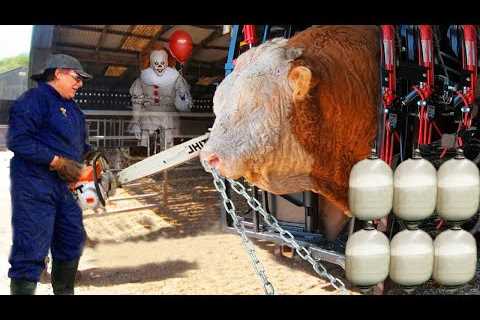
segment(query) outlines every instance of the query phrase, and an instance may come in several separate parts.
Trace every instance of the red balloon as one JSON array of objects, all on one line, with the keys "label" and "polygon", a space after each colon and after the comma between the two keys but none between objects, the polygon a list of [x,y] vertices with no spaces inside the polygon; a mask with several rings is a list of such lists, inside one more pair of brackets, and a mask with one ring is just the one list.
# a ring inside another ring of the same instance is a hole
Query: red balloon
[{"label": "red balloon", "polygon": [[185,31],[181,30],[177,30],[170,36],[169,43],[169,47],[171,52],[175,59],[176,59],[181,63],[185,63],[191,55],[193,47],[193,42],[191,37],[189,33]]}]

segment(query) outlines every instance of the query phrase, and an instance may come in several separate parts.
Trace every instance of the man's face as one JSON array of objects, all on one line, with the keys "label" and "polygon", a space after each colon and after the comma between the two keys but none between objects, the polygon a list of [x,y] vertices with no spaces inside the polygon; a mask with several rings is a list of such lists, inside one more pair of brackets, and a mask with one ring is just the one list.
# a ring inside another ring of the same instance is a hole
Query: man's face
[{"label": "man's face", "polygon": [[68,99],[73,99],[76,93],[83,85],[83,81],[80,75],[77,74],[74,70],[68,69],[57,69],[55,73],[56,77],[55,86],[57,90],[63,98]]},{"label": "man's face", "polygon": [[158,76],[162,75],[165,69],[167,68],[168,64],[168,56],[165,50],[153,50],[150,56],[150,65]]}]

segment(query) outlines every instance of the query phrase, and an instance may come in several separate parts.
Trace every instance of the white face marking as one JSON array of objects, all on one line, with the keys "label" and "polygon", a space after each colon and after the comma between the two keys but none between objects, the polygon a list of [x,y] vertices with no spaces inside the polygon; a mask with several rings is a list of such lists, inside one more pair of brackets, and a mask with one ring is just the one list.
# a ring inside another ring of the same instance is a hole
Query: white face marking
[{"label": "white face marking", "polygon": [[[288,73],[290,69],[292,60],[287,58],[286,39],[277,39],[251,49],[240,56],[232,73],[227,76],[217,88],[214,98],[214,111],[216,118],[210,137],[202,152],[203,159],[212,153],[217,154],[221,160],[218,168],[221,174],[235,178],[242,176],[259,185],[269,186],[278,191],[287,190],[294,183],[296,188],[301,184],[310,183],[305,178],[311,169],[311,161],[301,146],[296,141],[291,131],[289,119],[293,105],[293,93],[288,80]],[[300,162],[307,165],[299,167]]]}]

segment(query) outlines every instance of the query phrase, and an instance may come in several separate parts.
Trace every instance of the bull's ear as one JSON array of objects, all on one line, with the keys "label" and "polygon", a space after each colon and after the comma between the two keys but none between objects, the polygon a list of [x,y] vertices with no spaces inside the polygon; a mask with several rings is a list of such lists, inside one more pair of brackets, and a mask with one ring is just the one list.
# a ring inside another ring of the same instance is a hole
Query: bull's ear
[{"label": "bull's ear", "polygon": [[287,60],[294,60],[301,56],[304,50],[304,48],[303,48],[297,47],[299,48],[288,48],[286,51],[286,56]]},{"label": "bull's ear", "polygon": [[289,73],[288,78],[291,85],[293,89],[293,99],[297,101],[304,100],[308,95],[311,86],[312,78],[312,73],[310,69],[304,66],[295,66]]}]

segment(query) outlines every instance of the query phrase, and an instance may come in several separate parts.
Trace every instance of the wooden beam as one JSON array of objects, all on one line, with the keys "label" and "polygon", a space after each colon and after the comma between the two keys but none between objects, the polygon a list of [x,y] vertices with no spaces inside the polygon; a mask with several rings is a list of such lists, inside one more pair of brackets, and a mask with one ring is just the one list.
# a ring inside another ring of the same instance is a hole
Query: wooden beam
[{"label": "wooden beam", "polygon": [[[63,48],[65,48],[88,50],[95,52],[97,51],[95,46],[84,45],[80,45],[69,43],[58,42],[56,45],[58,49]],[[98,52],[103,52],[116,53],[127,54],[138,55],[139,51],[132,50],[128,49],[118,49],[104,48],[100,48],[99,47]]]},{"label": "wooden beam", "polygon": [[[209,43],[223,36],[222,31],[220,30],[216,30],[213,32],[207,37],[203,40],[201,42],[199,45],[203,47],[210,47],[208,48],[219,47],[217,46],[208,46]],[[228,49],[228,46],[227,48],[223,47],[221,48],[226,49]]]},{"label": "wooden beam", "polygon": [[97,59],[97,63],[98,65],[99,50],[102,46],[105,39],[106,32],[108,31],[109,27],[109,25],[105,25],[100,36],[98,41],[96,45],[95,52]]},{"label": "wooden beam", "polygon": [[[106,25],[103,30],[95,28],[82,26],[65,26],[58,26],[62,28],[81,30],[93,32],[102,32],[99,41],[100,42],[105,40],[101,40],[108,34],[123,35],[119,49],[112,49],[102,48],[97,44],[95,47],[78,45],[63,43],[55,43],[60,47],[57,49],[75,49],[94,50],[95,56],[99,56],[100,52],[105,53],[111,53],[134,54],[137,59],[140,53],[139,51],[122,49],[122,47],[127,39],[132,36],[138,38],[149,39],[149,42],[146,48],[152,47],[154,43],[159,40],[167,42],[169,39],[161,37],[164,34],[169,30],[175,26],[173,25],[164,26],[154,37],[137,35],[132,33],[136,25],[131,25],[128,30],[125,32],[108,29]],[[222,36],[221,28],[212,27],[215,31],[205,39],[198,45],[194,45],[194,53],[202,48],[207,49],[228,50],[228,47],[214,46],[208,46],[208,43],[220,36]],[[122,65],[123,59],[113,59],[109,56],[107,59],[103,58],[102,59],[98,58],[99,63],[110,64],[107,62],[112,62],[117,65]],[[85,57],[83,61],[90,61],[90,57]],[[102,72],[105,73],[108,67],[107,64]],[[136,65],[137,69],[139,65],[137,61]],[[188,66],[188,64],[185,69],[185,73]],[[133,64],[129,63],[127,64],[131,65]]]},{"label": "wooden beam", "polygon": [[[120,56],[114,52],[108,52],[100,49],[98,57],[98,62],[104,64],[109,64],[121,66],[138,66],[138,59],[136,55]],[[83,50],[83,47],[79,48],[71,47],[64,47],[58,46],[55,51],[58,53],[64,53],[69,54],[73,56],[82,61],[89,62],[97,62],[97,57],[93,55],[89,52]],[[220,63],[225,59],[218,60],[220,61],[209,62],[192,59],[190,59],[188,63],[192,63],[192,66],[198,66],[208,68],[208,67],[217,68],[223,68],[223,64]]]},{"label": "wooden beam", "polygon": [[[201,49],[205,49],[207,48],[206,45],[216,39],[220,36],[222,36],[222,34],[221,30],[215,30],[208,36],[199,43],[199,45],[194,47],[191,54],[191,57],[194,57],[197,52]],[[186,73],[190,65],[190,61],[187,65],[184,66],[184,72]]]},{"label": "wooden beam", "polygon": [[[118,49],[121,49],[125,43],[129,36],[128,35],[124,35],[121,41],[120,42],[120,47],[119,45]],[[130,27],[128,29],[127,33],[133,33],[131,32],[135,29],[136,25],[130,25]]]},{"label": "wooden beam", "polygon": [[103,29],[98,41],[96,45],[96,52],[100,51],[99,50],[99,48],[101,48],[105,39],[105,36],[109,28],[109,25],[105,25],[105,27]]},{"label": "wooden beam", "polygon": [[71,55],[78,59],[82,62],[94,62],[96,63],[120,66],[138,66],[138,61],[135,56],[125,57],[120,57],[115,54],[104,53],[100,52],[98,58],[90,53],[89,52],[81,51],[77,49],[57,48],[55,53],[63,53]]},{"label": "wooden beam", "polygon": [[[130,60],[134,60],[138,58],[139,51],[120,49],[122,50],[116,49],[100,48],[98,51],[100,57],[104,56],[115,57],[115,61]],[[95,47],[91,46],[79,45],[68,44],[62,43],[57,43],[56,51],[66,52],[64,51],[76,52],[76,54],[82,54],[82,56],[89,56],[94,59],[96,55],[92,55],[90,51],[94,51]],[[190,59],[190,61],[195,62],[212,65],[224,60],[226,58],[223,58],[211,63],[209,62]],[[122,53],[122,56],[117,55]]]},{"label": "wooden beam", "polygon": [[[92,32],[96,32],[98,33],[103,31],[100,29],[90,27],[73,25],[59,25],[60,28],[74,30],[87,31]],[[110,34],[124,36],[128,37],[130,36],[143,39],[151,39],[151,36],[134,34],[135,33],[129,32],[120,31],[114,30],[109,30],[105,33]]]},{"label": "wooden beam", "polygon": [[[148,38],[150,41],[147,46],[152,46],[157,41],[162,40],[161,36],[175,26],[171,25],[165,26],[153,37],[139,36],[132,34],[135,25],[131,25],[128,31],[124,32],[112,30],[107,25],[102,29],[98,29],[80,26],[81,28],[66,26],[66,28],[97,32],[101,33],[100,38],[95,45],[81,45],[61,42],[55,43],[55,51],[72,55],[79,59],[80,61],[85,62],[101,64],[106,64],[102,74],[104,74],[109,65],[124,66],[128,68],[122,77],[127,75],[131,71],[136,70],[139,65],[138,57],[140,52],[135,50],[123,49],[121,48],[126,40],[131,36],[142,38]],[[213,32],[199,44],[194,46],[194,53],[201,49],[208,49],[227,50],[227,47],[215,46],[208,46],[209,43],[222,36],[221,30],[218,28]],[[215,72],[219,72],[223,71],[223,64],[225,57],[211,63],[209,62],[190,59],[189,64],[193,67],[197,67],[211,69]],[[102,44],[105,40],[108,34],[117,34],[123,36],[119,48],[115,49],[106,48],[102,48]]]},{"label": "wooden beam", "polygon": [[142,52],[148,51],[154,45],[156,41],[160,39],[161,35],[162,35],[175,26],[173,25],[162,25],[162,27],[157,33],[150,41],[147,45]]},{"label": "wooden beam", "polygon": [[[132,33],[133,29],[133,27],[131,30],[127,32],[114,30],[109,30],[108,29],[107,34],[119,35],[129,37],[135,37],[137,38],[151,40],[153,36],[137,34]],[[103,31],[100,29],[90,27],[75,25],[62,25],[58,27],[60,27],[64,29],[76,30],[93,32],[97,32],[98,33]],[[168,41],[168,39],[166,38],[159,37],[159,38],[155,40]]]},{"label": "wooden beam", "polygon": [[[155,37],[143,35],[139,35],[132,33],[133,29],[132,27],[130,31],[126,32],[114,30],[109,30],[105,31],[106,34],[121,35],[125,37],[122,41],[122,46],[127,37],[134,37],[142,39],[146,39],[150,40],[150,43],[154,43],[156,41],[161,41],[168,42],[170,39],[160,36],[170,29],[174,27],[174,24],[167,29],[162,29]],[[78,30],[100,33],[104,30],[95,28],[82,26],[72,25],[59,25],[58,27],[65,29]],[[228,50],[228,47],[214,46],[203,46],[208,49]],[[220,30],[216,29],[215,32],[221,32]],[[194,45],[195,48],[199,45]]]},{"label": "wooden beam", "polygon": [[[128,36],[124,35],[120,42],[118,49],[121,49],[124,45],[128,38]],[[135,30],[136,25],[130,25],[126,32],[130,33],[133,32],[134,28]],[[104,75],[108,68],[108,65],[106,65],[103,71],[103,73]],[[129,69],[127,69],[125,73],[121,76],[124,77],[129,71]],[[138,60],[137,63],[135,67],[135,70],[138,71]]]}]

